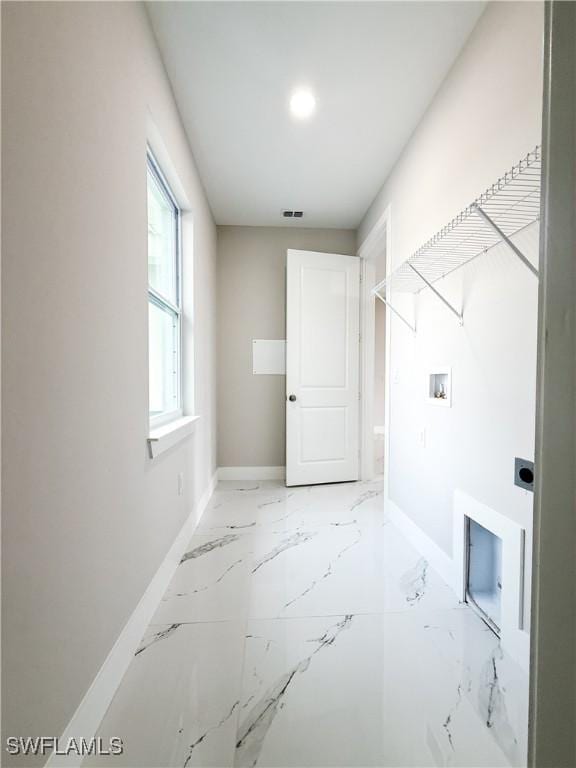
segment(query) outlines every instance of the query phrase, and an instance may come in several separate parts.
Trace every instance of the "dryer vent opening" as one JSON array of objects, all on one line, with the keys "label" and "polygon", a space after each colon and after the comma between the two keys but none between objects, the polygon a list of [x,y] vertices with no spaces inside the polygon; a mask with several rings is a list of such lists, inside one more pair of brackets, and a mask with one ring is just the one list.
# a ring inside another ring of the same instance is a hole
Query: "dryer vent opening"
[{"label": "dryer vent opening", "polygon": [[502,567],[502,540],[489,530],[468,517],[467,522],[467,567],[466,600],[481,616],[496,634],[500,635],[501,619]]}]

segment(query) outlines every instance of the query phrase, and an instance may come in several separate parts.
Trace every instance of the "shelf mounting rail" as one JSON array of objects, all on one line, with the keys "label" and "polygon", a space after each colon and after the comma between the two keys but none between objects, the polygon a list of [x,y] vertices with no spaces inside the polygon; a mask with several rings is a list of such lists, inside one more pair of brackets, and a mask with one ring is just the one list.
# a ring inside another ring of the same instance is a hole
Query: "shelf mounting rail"
[{"label": "shelf mounting rail", "polygon": [[434,287],[434,283],[503,242],[537,278],[539,272],[511,238],[540,218],[541,148],[537,146],[464,210],[405,261],[388,277],[373,288],[372,292],[390,308],[414,333],[417,329],[392,305],[387,297],[393,291],[415,294],[428,287],[463,324],[463,315]]}]

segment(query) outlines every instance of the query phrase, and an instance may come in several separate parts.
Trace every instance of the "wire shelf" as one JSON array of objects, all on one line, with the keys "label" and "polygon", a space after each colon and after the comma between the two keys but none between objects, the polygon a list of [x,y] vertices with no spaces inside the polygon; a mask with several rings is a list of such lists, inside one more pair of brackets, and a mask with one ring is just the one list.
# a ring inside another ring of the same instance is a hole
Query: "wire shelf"
[{"label": "wire shelf", "polygon": [[382,298],[381,294],[386,286],[395,291],[416,293],[439,280],[505,240],[532,272],[537,276],[537,271],[509,239],[540,218],[541,157],[540,147],[538,146],[437,233],[386,279],[380,282],[373,291]]}]

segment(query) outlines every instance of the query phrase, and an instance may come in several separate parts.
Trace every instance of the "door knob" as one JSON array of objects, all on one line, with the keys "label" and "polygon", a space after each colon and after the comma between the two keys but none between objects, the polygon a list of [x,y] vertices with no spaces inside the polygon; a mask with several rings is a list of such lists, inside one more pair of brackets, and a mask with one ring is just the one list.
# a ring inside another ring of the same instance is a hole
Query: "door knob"
[{"label": "door knob", "polygon": [[296,395],[292,394],[290,394],[288,399],[292,402],[296,401]]}]

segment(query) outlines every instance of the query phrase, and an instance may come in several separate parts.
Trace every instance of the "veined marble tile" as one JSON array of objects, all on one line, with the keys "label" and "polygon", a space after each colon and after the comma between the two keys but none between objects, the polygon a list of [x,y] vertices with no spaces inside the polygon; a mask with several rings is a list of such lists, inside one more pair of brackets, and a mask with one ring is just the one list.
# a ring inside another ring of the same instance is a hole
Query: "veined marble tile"
[{"label": "veined marble tile", "polygon": [[200,522],[197,532],[208,532],[219,529],[240,531],[263,527],[272,531],[294,530],[304,525],[313,526],[357,524],[366,525],[381,525],[384,519],[381,483],[372,481],[368,483],[346,483],[323,486],[312,486],[288,488],[278,481],[267,481],[267,484],[247,484],[245,491],[220,486]]},{"label": "veined marble tile", "polygon": [[227,533],[244,533],[252,531],[258,523],[258,509],[254,497],[244,498],[239,498],[235,495],[226,496],[220,495],[213,499],[211,504],[204,513],[196,529],[197,534],[212,534],[223,535]]},{"label": "veined marble tile", "polygon": [[280,505],[281,510],[284,504],[295,493],[277,481],[263,481],[260,483],[248,484],[244,490],[232,489],[220,484],[209,504],[200,521],[197,532],[207,533],[221,529],[239,532],[248,531],[260,523],[261,514],[260,510],[272,506]]},{"label": "veined marble tile", "polygon": [[[499,698],[499,714],[489,723],[475,704],[487,692],[481,665],[490,660],[497,640],[470,623],[468,609],[447,611],[427,611],[377,615],[350,615],[337,617],[264,620],[251,620],[248,625],[235,766],[419,766],[473,766],[491,768],[521,763],[520,748],[515,760],[510,760],[493,732],[498,727],[520,743],[525,736],[515,733],[506,716],[506,691],[492,692],[493,699]],[[438,631],[436,642],[430,643],[430,631]]]},{"label": "veined marble tile", "polygon": [[185,768],[232,765],[236,738],[244,632],[243,625],[232,622],[215,623],[156,625],[150,627],[97,733],[104,738],[116,735],[124,741],[124,753],[120,756],[85,759],[84,765],[128,766],[132,768]]},{"label": "veined marble tile", "polygon": [[267,486],[267,481],[251,480],[220,480],[217,487],[217,491],[221,493],[229,493],[236,492],[249,493],[261,490],[263,488]]},{"label": "veined marble tile", "polygon": [[209,535],[197,535],[193,536],[170,584],[153,618],[153,624],[163,623],[230,620],[245,617],[249,593],[250,576],[252,567],[252,537],[235,532],[225,533],[220,532]]},{"label": "veined marble tile", "polygon": [[102,736],[120,736],[126,743],[126,754],[108,766],[244,766],[310,768],[345,766],[491,768],[526,765],[528,677],[502,653],[498,639],[467,606],[458,604],[456,596],[384,515],[380,481],[290,488],[277,481],[221,484],[210,503],[103,724]]},{"label": "veined marble tile", "polygon": [[[442,659],[441,665],[425,671],[431,683],[436,679],[437,691],[433,690],[428,703],[429,714],[446,708],[446,717],[442,725],[443,734],[437,727],[437,741],[441,745],[446,765],[474,765],[473,746],[478,734],[486,729],[507,759],[499,765],[525,766],[527,758],[528,677],[518,665],[502,651],[499,640],[487,626],[468,606],[462,605],[456,610],[430,616],[422,626],[425,632],[424,644],[428,653],[437,660]],[[452,669],[452,705],[446,697],[442,705],[442,696],[446,694],[448,678],[438,672],[446,667]],[[475,717],[467,716],[470,724],[466,729],[466,707],[472,708]],[[478,729],[478,718],[483,727]]]},{"label": "veined marble tile", "polygon": [[415,610],[424,607],[452,607],[458,604],[453,593],[403,539],[397,531],[389,527],[361,526],[355,523],[336,524],[315,528],[305,528],[279,533],[254,533],[254,564],[252,568],[250,594],[250,618],[262,618],[308,616],[322,616],[351,613],[379,613],[388,611]]},{"label": "veined marble tile", "polygon": [[248,623],[243,683],[234,766],[327,766],[380,765],[382,753],[382,690],[378,667],[382,660],[380,621],[379,617],[341,617],[253,621]]},{"label": "veined marble tile", "polygon": [[384,521],[384,513],[381,483],[372,482],[366,483],[344,483],[291,489],[292,493],[277,509],[270,508],[267,515],[262,515],[259,523],[277,530],[289,530],[303,526],[343,525],[356,523],[360,525],[381,525]]}]

